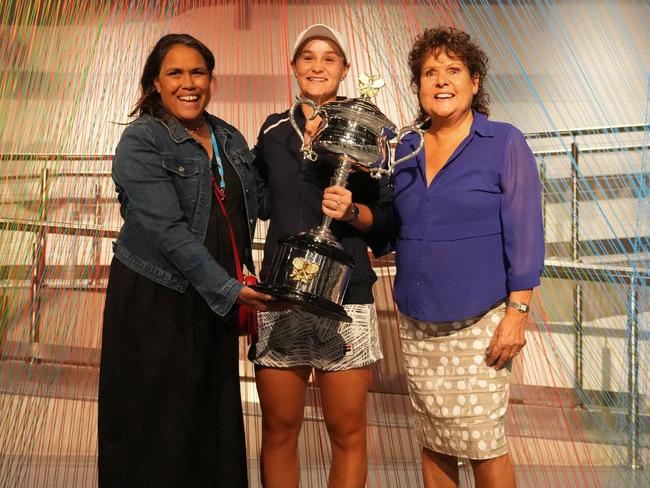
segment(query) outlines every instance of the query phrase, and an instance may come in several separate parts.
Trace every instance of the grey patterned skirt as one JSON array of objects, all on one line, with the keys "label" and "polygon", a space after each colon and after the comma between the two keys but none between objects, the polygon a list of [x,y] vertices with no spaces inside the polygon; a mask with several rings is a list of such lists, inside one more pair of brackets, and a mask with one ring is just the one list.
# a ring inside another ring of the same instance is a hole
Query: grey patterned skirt
[{"label": "grey patterned skirt", "polygon": [[504,416],[508,405],[510,365],[498,371],[485,363],[485,351],[505,312],[505,305],[501,304],[482,316],[460,322],[435,323],[419,321],[400,313],[400,334],[405,367],[408,380],[409,393],[414,411],[417,437],[423,446],[435,452],[468,459],[487,459],[500,456],[508,452],[504,426]]},{"label": "grey patterned skirt", "polygon": [[249,349],[249,359],[256,365],[279,368],[288,368],[302,366],[311,366],[322,371],[339,371],[363,367],[375,362],[383,357],[378,336],[376,311],[373,304],[343,305],[353,320],[352,324],[323,318],[298,310],[260,313],[258,339]]}]

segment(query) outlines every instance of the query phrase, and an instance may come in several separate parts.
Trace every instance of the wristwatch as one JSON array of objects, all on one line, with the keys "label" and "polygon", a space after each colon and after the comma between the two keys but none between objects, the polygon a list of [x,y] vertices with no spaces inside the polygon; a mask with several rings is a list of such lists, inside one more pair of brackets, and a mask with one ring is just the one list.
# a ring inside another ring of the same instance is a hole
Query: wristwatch
[{"label": "wristwatch", "polygon": [[350,223],[354,221],[358,218],[359,214],[359,209],[357,205],[353,202],[351,205],[350,212],[350,217],[345,222]]},{"label": "wristwatch", "polygon": [[522,313],[528,313],[530,309],[529,305],[521,302],[507,302],[507,307],[513,308],[514,309]]}]

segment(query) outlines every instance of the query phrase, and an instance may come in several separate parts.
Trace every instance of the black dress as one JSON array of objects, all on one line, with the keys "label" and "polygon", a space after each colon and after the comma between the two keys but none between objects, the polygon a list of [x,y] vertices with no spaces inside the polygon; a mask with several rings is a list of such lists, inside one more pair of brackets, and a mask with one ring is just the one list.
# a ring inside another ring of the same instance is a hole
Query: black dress
[{"label": "black dress", "polygon": [[[215,314],[191,286],[182,294],[151,281],[128,268],[117,259],[113,259],[106,296],[99,390],[98,432],[99,436],[99,487],[206,487],[239,488],[248,486],[244,429],[240,393],[238,362],[238,333],[235,326],[235,311],[222,318]],[[219,264],[235,278],[235,266],[227,223],[213,194],[210,220],[204,244]],[[227,196],[224,202],[234,228],[241,256],[247,239],[246,216],[240,179],[231,166],[224,158],[224,168]]]}]

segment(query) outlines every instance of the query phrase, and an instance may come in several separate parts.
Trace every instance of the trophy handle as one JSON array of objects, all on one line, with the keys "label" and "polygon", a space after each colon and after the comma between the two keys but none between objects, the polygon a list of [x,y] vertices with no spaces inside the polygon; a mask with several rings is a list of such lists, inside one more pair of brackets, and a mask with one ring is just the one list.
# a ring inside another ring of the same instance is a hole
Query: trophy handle
[{"label": "trophy handle", "polygon": [[420,127],[414,126],[406,126],[401,129],[398,133],[397,139],[396,143],[399,143],[407,133],[412,132],[416,132],[420,137],[420,142],[418,146],[415,150],[410,153],[391,163],[389,161],[389,172],[392,173],[395,167],[400,163],[412,158],[419,153],[422,149],[424,145],[424,131]]},{"label": "trophy handle", "polygon": [[390,169],[386,169],[382,167],[385,161],[388,164],[389,160],[390,162],[392,151],[391,153],[390,142],[389,137],[384,134],[377,138],[378,145],[380,145],[382,152],[381,156],[382,158],[382,162],[380,167],[370,168],[369,171],[370,177],[374,179],[381,179],[384,174],[390,174]]},{"label": "trophy handle", "polygon": [[[309,144],[305,144],[304,137],[295,119],[294,114],[295,109],[303,104],[310,105],[313,109],[313,115],[307,120],[312,120],[319,115],[323,116],[319,108],[312,100],[305,98],[298,98],[291,107],[289,111],[289,116],[290,122],[295,131],[298,135],[302,144],[301,149],[304,159],[312,161],[316,161],[317,155],[313,150],[311,140]],[[328,120],[324,117],[326,122]]]}]

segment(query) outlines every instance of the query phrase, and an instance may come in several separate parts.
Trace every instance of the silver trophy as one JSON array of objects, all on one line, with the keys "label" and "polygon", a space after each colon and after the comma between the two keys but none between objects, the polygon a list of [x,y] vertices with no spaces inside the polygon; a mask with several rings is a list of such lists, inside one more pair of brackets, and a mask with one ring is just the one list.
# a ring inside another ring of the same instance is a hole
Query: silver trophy
[{"label": "silver trophy", "polygon": [[[296,99],[289,112],[290,121],[303,143],[302,150],[304,158],[315,162],[319,155],[335,164],[335,171],[330,184],[345,187],[352,169],[364,171],[376,178],[391,172],[395,165],[412,157],[420,151],[424,142],[422,129],[413,126],[405,127],[399,130],[370,100],[385,83],[380,77],[361,75],[360,80],[359,98],[332,101],[319,106],[309,99],[303,98]],[[352,269],[355,265],[353,256],[346,252],[330,232],[332,217],[324,216],[320,226],[303,233],[280,238],[265,282],[255,285],[256,289],[290,302],[314,314],[340,321],[352,322],[341,305]],[[294,110],[304,104],[310,105],[314,111],[309,120],[320,116],[322,120],[317,132],[307,145],[304,140],[303,135],[294,118]],[[391,141],[400,141],[407,132],[416,132],[421,136],[418,149],[395,162]]]}]

